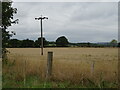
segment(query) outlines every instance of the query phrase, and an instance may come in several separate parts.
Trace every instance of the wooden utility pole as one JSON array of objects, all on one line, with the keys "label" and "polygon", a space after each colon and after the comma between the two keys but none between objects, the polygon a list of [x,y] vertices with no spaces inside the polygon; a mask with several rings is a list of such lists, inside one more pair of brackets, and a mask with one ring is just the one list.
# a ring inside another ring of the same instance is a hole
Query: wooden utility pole
[{"label": "wooden utility pole", "polygon": [[35,18],[35,20],[40,20],[41,26],[41,55],[43,55],[43,34],[42,23],[43,18],[44,19],[48,19],[48,17],[42,17],[42,14],[41,17]]}]

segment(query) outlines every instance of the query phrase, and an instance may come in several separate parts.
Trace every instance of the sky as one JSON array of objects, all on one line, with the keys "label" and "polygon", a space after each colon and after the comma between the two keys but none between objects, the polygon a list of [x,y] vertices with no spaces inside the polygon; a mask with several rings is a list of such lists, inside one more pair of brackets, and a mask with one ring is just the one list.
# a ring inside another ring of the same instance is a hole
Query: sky
[{"label": "sky", "polygon": [[19,19],[19,23],[8,28],[9,31],[15,31],[16,33],[17,34],[11,38],[16,38],[22,40],[22,39],[26,39],[28,38],[32,40],[37,40],[38,37],[40,37],[40,22],[37,20],[35,20],[36,17],[40,17],[41,15],[49,17],[48,18],[48,20],[43,20],[43,36],[49,41],[55,41],[58,37],[62,36],[66,36],[68,38],[69,42],[108,42],[112,40],[113,39],[118,39],[118,3],[116,2],[14,2],[12,6],[18,9],[18,11],[16,15],[14,15],[14,19]]}]

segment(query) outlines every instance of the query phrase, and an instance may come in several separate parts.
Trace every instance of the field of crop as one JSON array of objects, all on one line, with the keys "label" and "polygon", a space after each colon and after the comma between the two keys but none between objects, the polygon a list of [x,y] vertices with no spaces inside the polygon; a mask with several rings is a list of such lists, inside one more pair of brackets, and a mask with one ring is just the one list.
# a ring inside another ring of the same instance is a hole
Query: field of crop
[{"label": "field of crop", "polygon": [[[8,61],[9,61],[8,65],[4,65],[3,68],[3,87],[6,88],[12,87],[16,87],[23,88],[21,87],[32,88],[44,88],[48,87],[55,88],[69,88],[74,87],[78,88],[87,87],[95,87],[99,88],[106,87],[110,87],[114,88],[117,87],[118,83],[118,48],[44,48],[44,54],[42,57],[40,54],[40,49],[38,48],[9,48],[7,49],[11,52],[8,55]],[[52,76],[50,81],[46,82],[45,75],[46,75],[47,57],[47,52],[49,51],[53,51],[53,69]]]}]

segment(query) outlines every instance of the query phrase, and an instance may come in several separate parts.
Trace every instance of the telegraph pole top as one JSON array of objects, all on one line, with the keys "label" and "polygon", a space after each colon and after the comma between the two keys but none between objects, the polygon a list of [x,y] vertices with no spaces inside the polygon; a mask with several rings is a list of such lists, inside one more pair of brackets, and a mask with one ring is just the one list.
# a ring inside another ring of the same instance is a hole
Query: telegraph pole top
[{"label": "telegraph pole top", "polygon": [[41,17],[35,18],[35,20],[37,20],[48,19],[48,17],[42,17],[42,14]]}]

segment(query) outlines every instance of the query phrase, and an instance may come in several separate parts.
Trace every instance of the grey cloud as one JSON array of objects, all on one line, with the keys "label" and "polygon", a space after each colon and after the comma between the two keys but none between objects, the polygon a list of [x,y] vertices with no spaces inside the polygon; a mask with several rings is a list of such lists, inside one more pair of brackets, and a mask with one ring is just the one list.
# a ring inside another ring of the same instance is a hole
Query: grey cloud
[{"label": "grey cloud", "polygon": [[11,37],[13,38],[24,39],[29,38],[34,40],[38,38],[40,35],[40,23],[33,18],[40,16],[42,14],[46,16],[48,16],[49,19],[48,20],[44,20],[43,23],[44,37],[45,35],[46,39],[51,41],[56,40],[58,36],[64,35],[69,38],[69,41],[73,42],[88,41],[95,42],[104,41],[108,41],[114,38],[117,39],[118,28],[117,24],[118,16],[117,7],[117,3],[83,3],[78,2],[74,3],[64,3],[60,2],[54,3],[50,2],[44,3],[26,3],[22,2],[24,3],[14,3],[13,7],[19,8],[18,9],[18,14],[14,16],[16,17],[14,18],[19,18],[19,20],[20,20],[18,25],[15,25],[9,28],[9,30],[15,30],[17,34],[18,35]]},{"label": "grey cloud", "polygon": [[74,17],[71,19],[76,20],[86,20],[89,21],[87,20],[105,19],[115,15],[117,15],[117,11],[118,3],[107,3],[109,2],[104,3],[106,2],[102,3],[104,2],[98,3],[94,3],[88,2],[90,3],[86,3],[86,5],[82,5],[81,3],[81,6],[83,6],[75,10],[72,16]]}]

